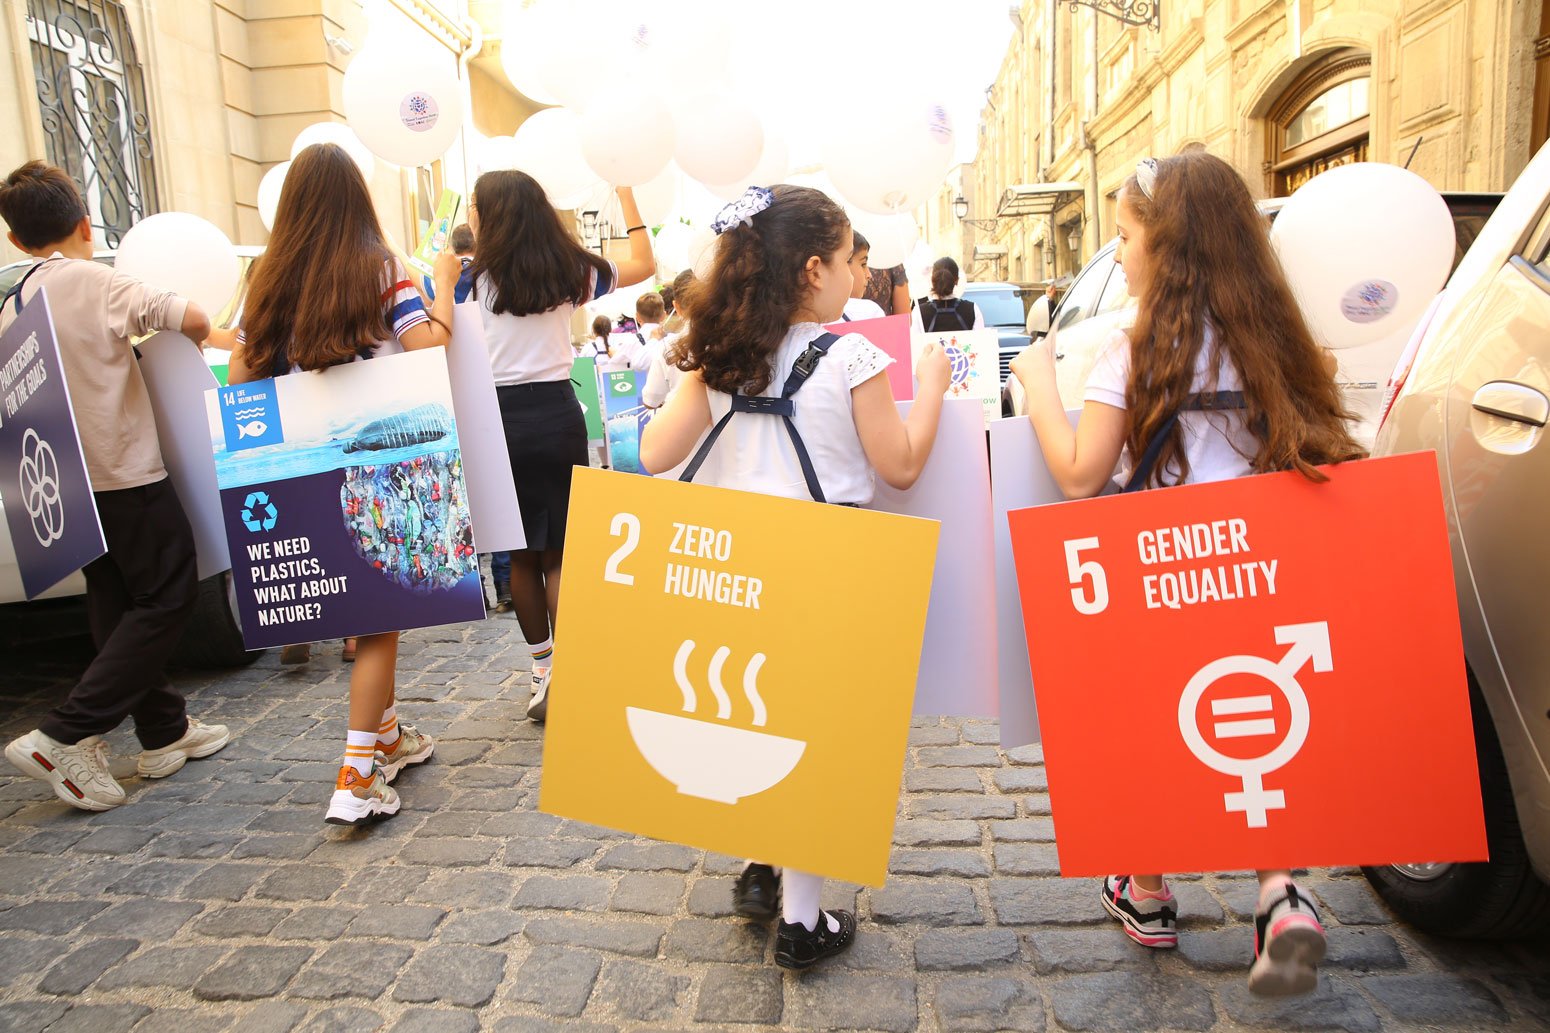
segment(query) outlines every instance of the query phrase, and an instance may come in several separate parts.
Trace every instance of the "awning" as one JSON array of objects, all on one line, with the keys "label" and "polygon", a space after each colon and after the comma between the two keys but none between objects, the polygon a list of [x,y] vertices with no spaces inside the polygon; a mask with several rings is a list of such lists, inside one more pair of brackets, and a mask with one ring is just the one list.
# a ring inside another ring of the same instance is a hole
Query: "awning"
[{"label": "awning", "polygon": [[1057,182],[1013,185],[1004,192],[996,212],[996,218],[1032,216],[1048,216],[1057,209],[1085,195],[1085,189],[1081,184],[1073,182]]}]

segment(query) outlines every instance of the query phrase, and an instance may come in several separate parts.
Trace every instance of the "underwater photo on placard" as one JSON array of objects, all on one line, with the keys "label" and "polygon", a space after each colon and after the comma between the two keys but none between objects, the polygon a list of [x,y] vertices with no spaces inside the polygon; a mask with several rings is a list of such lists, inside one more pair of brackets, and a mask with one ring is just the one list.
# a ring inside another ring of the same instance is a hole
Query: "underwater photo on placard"
[{"label": "underwater photo on placard", "polygon": [[342,510],[357,554],[398,585],[418,591],[448,590],[479,568],[467,500],[462,488],[461,461],[458,452],[439,452],[393,463],[348,467],[340,493]]}]

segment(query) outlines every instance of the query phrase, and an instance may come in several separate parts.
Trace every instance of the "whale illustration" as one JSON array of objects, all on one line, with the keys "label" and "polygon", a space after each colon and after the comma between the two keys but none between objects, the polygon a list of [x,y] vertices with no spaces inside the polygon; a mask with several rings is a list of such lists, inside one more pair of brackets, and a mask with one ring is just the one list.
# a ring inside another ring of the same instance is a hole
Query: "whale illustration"
[{"label": "whale illustration", "polygon": [[366,423],[344,444],[344,453],[395,449],[435,441],[453,433],[453,418],[445,407],[439,404],[431,403]]}]

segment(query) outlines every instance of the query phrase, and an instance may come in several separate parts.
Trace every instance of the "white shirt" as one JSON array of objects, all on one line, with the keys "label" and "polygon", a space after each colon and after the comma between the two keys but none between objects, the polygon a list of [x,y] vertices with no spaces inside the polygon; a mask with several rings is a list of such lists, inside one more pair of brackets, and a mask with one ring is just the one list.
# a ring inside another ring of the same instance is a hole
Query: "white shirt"
[{"label": "white shirt", "polygon": [[662,406],[686,374],[668,360],[668,355],[683,333],[667,334],[661,341],[653,342],[646,382],[642,392],[642,403],[651,408]]},{"label": "white shirt", "polygon": [[[476,287],[495,384],[501,386],[570,380],[575,353],[571,346],[570,327],[575,305],[567,302],[545,312],[521,316],[494,313],[491,308],[494,294],[493,287],[485,276]],[[594,300],[611,292],[618,278],[617,267],[610,261],[608,275],[600,275],[595,268],[589,268],[589,294]]]},{"label": "white shirt", "polygon": [[[1251,459],[1259,450],[1259,441],[1246,427],[1242,410],[1186,411],[1180,414],[1184,451],[1190,470],[1184,483],[1200,483],[1230,479],[1251,473]],[[1091,373],[1084,394],[1084,401],[1097,402],[1124,409],[1132,344],[1124,331],[1114,330],[1106,340]],[[1241,381],[1231,360],[1217,354],[1213,333],[1208,329],[1198,358],[1191,391],[1198,392],[1241,390]],[[1125,451],[1114,479],[1123,485],[1134,468],[1135,458]],[[1162,483],[1178,483],[1174,471],[1162,471]]]},{"label": "white shirt", "polygon": [[[845,334],[837,340],[796,395],[794,420],[828,502],[861,504],[872,501],[875,475],[861,445],[852,410],[852,389],[884,371],[893,359],[858,334]],[[731,418],[695,478],[694,482],[798,499],[812,498],[783,420],[773,415],[740,412]],[[794,364],[812,341],[826,331],[817,323],[799,323],[792,326],[772,358],[773,377],[763,395],[778,397]],[[716,390],[707,390],[713,425],[729,412],[732,396]]]},{"label": "white shirt", "polygon": [[[930,299],[936,306],[940,317],[936,323],[938,330],[943,332],[959,328],[943,325],[954,302],[958,300],[955,296],[937,297],[933,295]],[[912,326],[914,332],[919,333],[927,332],[924,325],[919,305],[914,305],[911,310]],[[971,330],[981,329],[985,326],[983,310],[979,305],[975,305],[971,302],[973,306],[974,318]]]},{"label": "white shirt", "polygon": [[641,324],[636,331],[617,331],[609,334],[608,343],[613,353],[610,359],[600,361],[600,368],[605,371],[644,371],[649,368],[652,346],[657,343],[652,341],[650,335],[660,324]]},{"label": "white shirt", "polygon": [[850,320],[855,321],[885,317],[886,313],[877,303],[865,298],[851,298],[846,301],[844,308],[844,314]]}]

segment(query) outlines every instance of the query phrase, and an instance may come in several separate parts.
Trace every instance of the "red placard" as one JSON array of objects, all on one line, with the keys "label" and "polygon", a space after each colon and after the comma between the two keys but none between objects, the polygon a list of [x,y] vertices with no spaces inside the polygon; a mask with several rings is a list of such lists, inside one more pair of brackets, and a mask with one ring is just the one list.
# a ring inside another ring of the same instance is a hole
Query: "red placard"
[{"label": "red placard", "polygon": [[1009,518],[1063,875],[1485,860],[1487,853],[1450,553],[1435,458],[1426,453],[1331,466],[1325,484],[1289,472],[1012,511]]},{"label": "red placard", "polygon": [[838,334],[853,333],[860,334],[895,360],[886,370],[894,401],[909,401],[914,399],[913,366],[911,347],[911,323],[909,315],[894,315],[871,319],[840,321],[825,325],[825,329]]}]

